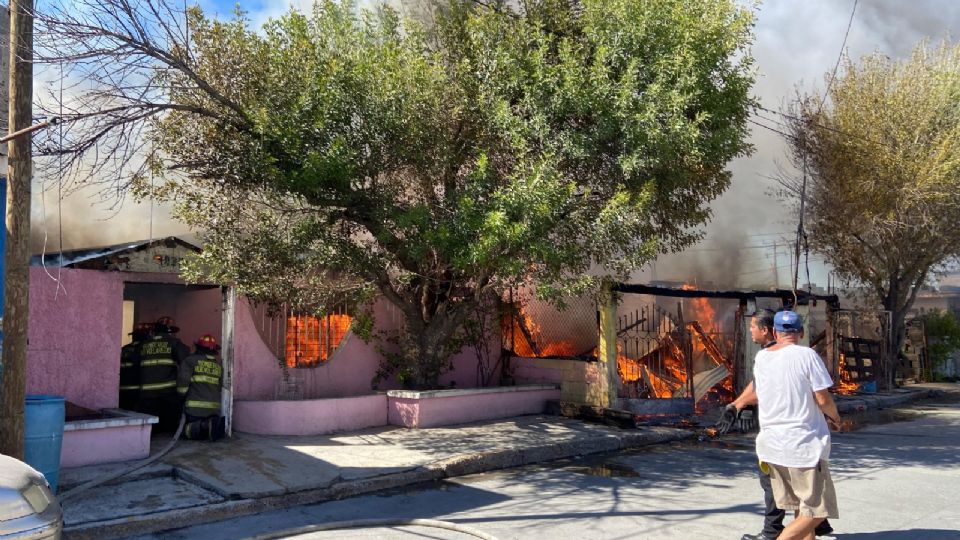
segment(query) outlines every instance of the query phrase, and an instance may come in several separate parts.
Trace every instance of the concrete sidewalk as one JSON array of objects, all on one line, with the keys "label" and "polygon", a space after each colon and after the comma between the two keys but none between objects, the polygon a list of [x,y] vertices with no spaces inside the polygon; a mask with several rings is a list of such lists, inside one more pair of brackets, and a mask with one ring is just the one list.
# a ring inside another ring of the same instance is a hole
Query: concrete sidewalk
[{"label": "concrete sidewalk", "polygon": [[[277,437],[237,434],[231,439],[214,443],[182,441],[156,463],[106,485],[96,487],[63,502],[67,537],[103,539],[170,529],[281,508],[337,499],[450,477],[582,455],[612,451],[697,437],[698,430],[651,426],[638,429],[623,429],[555,416],[527,416],[494,421],[431,429],[380,428],[342,434],[306,437]],[[842,412],[887,407],[926,397],[936,388],[920,386],[868,397],[842,397],[837,400]],[[134,463],[126,463],[61,470],[60,487],[62,493],[91,479],[128,467]],[[154,452],[166,445],[168,439],[154,442]]]}]

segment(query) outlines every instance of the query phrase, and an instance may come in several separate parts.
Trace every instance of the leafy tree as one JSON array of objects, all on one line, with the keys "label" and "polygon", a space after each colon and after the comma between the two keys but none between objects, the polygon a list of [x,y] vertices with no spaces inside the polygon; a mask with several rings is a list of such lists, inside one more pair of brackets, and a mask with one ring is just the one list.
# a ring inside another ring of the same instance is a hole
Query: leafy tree
[{"label": "leafy tree", "polygon": [[940,371],[956,351],[960,349],[960,324],[954,312],[947,310],[934,309],[923,313],[919,318],[923,323],[924,331],[927,337],[927,354],[930,361],[931,370],[936,374]]},{"label": "leafy tree", "polygon": [[[945,43],[933,51],[921,42],[907,60],[898,61],[879,54],[863,57],[858,64],[848,60],[841,74],[832,82],[826,103],[817,95],[802,96],[794,104],[790,123],[792,156],[798,168],[810,174],[804,191],[799,178],[786,183],[796,197],[804,193],[805,216],[811,249],[824,255],[842,279],[866,285],[883,308],[892,312],[891,352],[901,351],[905,337],[905,316],[930,275],[960,254],[960,117],[960,50]],[[892,364],[884,365],[886,385],[892,383]]]},{"label": "leafy tree", "polygon": [[751,150],[745,140],[752,70],[749,52],[753,16],[730,0],[587,0],[580,2],[539,0],[518,11],[500,3],[443,2],[436,5],[426,23],[413,23],[387,7],[358,16],[351,3],[318,2],[310,14],[292,12],[254,32],[241,17],[222,23],[192,11],[186,69],[166,69],[158,80],[171,106],[154,116],[149,133],[153,172],[164,177],[163,193],[177,202],[178,216],[203,234],[205,252],[190,264],[187,276],[233,284],[252,297],[318,311],[380,295],[403,312],[405,328],[388,366],[411,386],[430,387],[465,343],[467,322],[487,296],[517,284],[536,282],[544,295],[555,298],[591,287],[602,277],[624,277],[660,252],[679,249],[700,238],[698,227],[710,217],[707,204],[730,185],[726,162]]}]

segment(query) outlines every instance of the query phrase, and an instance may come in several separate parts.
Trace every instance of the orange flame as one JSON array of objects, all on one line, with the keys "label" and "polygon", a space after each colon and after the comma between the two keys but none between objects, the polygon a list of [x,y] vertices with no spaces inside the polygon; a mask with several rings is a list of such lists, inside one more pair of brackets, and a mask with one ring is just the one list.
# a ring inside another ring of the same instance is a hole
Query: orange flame
[{"label": "orange flame", "polygon": [[520,307],[516,316],[512,317],[508,316],[511,322],[504,324],[514,338],[513,351],[515,356],[533,358],[541,358],[555,356],[573,356],[579,354],[572,341],[565,340],[554,342],[543,343],[540,326]]},{"label": "orange flame", "polygon": [[331,353],[336,350],[350,329],[352,318],[345,314],[332,314],[321,318],[305,315],[291,315],[287,320],[287,326],[285,356],[285,362],[288,367],[302,367],[315,365],[327,361]]},{"label": "orange flame", "polygon": [[840,379],[834,387],[838,394],[849,395],[857,394],[859,389],[859,384],[853,381],[850,373],[845,369],[846,361],[845,354],[841,352],[839,356],[839,375]]}]

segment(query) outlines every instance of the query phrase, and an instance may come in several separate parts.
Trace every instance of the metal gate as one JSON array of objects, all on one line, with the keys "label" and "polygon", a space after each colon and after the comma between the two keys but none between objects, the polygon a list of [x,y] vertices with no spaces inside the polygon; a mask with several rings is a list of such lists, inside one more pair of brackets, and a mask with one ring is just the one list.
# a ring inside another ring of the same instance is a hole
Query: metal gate
[{"label": "metal gate", "polygon": [[617,397],[633,399],[672,398],[688,397],[693,395],[692,360],[692,347],[690,331],[684,322],[680,305],[675,316],[655,304],[648,304],[624,313],[618,313],[617,327],[618,371],[621,379]]},{"label": "metal gate", "polygon": [[890,312],[883,310],[835,310],[831,314],[832,341],[827,346],[831,367],[840,392],[853,392],[866,389],[873,389],[887,381],[892,380],[892,364],[888,350],[892,325]]}]

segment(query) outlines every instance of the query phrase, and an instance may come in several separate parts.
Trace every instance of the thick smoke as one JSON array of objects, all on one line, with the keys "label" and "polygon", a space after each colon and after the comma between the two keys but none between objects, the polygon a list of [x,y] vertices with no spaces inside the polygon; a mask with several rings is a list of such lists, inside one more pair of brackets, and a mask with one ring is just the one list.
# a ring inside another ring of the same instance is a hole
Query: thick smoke
[{"label": "thick smoke", "polygon": [[[681,254],[663,256],[651,267],[634,275],[638,281],[661,280],[708,282],[720,287],[752,287],[765,288],[774,286],[773,242],[778,242],[779,286],[791,284],[791,246],[788,250],[783,244],[794,240],[797,223],[789,204],[780,201],[774,193],[778,185],[773,178],[782,171],[790,171],[783,139],[771,130],[751,124],[754,155],[730,163],[733,179],[730,189],[712,205],[713,219],[705,228],[706,236],[700,244]],[[756,41],[753,49],[758,72],[754,93],[760,104],[767,109],[780,110],[798,92],[823,94],[829,74],[837,61],[854,2],[850,0],[816,0],[801,2],[771,0],[759,6],[756,24]],[[960,3],[952,0],[859,0],[847,41],[846,52],[853,60],[876,51],[896,59],[907,57],[918,43],[926,38],[933,45],[960,33]],[[810,254],[810,280],[822,286],[826,285],[827,268],[820,257]],[[755,121],[778,130],[776,115],[762,111]],[[806,284],[806,265],[801,265],[799,284]],[[729,248],[729,252],[712,249]]]},{"label": "thick smoke", "polygon": [[[780,202],[773,193],[779,168],[787,168],[786,148],[779,134],[751,123],[756,152],[729,165],[734,177],[730,189],[712,204],[713,218],[704,228],[705,240],[683,253],[664,256],[648,268],[633,277],[638,281],[663,280],[696,282],[716,287],[768,287],[775,286],[773,242],[778,242],[777,263],[780,287],[790,284],[791,250],[784,244],[792,240],[797,223],[788,204]],[[826,76],[836,64],[854,0],[824,0],[794,1],[770,0],[758,7],[754,53],[758,75],[753,94],[765,109],[780,110],[797,91],[823,93]],[[859,0],[847,43],[847,52],[853,59],[875,51],[897,58],[905,57],[923,38],[935,43],[960,32],[960,3],[953,0]],[[148,238],[150,229],[149,205],[127,201],[119,212],[102,203],[88,191],[68,197],[62,205],[64,247],[87,247]],[[44,222],[38,184],[34,189],[34,251],[38,253],[44,232],[59,241],[55,190],[47,190]],[[291,5],[302,10],[312,4],[309,0],[240,2],[254,25],[287,12]],[[186,227],[170,219],[168,207],[154,207],[153,237],[187,233]],[[230,17],[234,2],[204,0],[202,7],[208,12]],[[822,285],[826,282],[826,267],[815,257],[810,261],[811,280]],[[778,130],[776,115],[765,113],[755,121]],[[361,7],[370,7],[376,0],[359,1]],[[800,283],[806,283],[805,268],[801,269]]]}]

